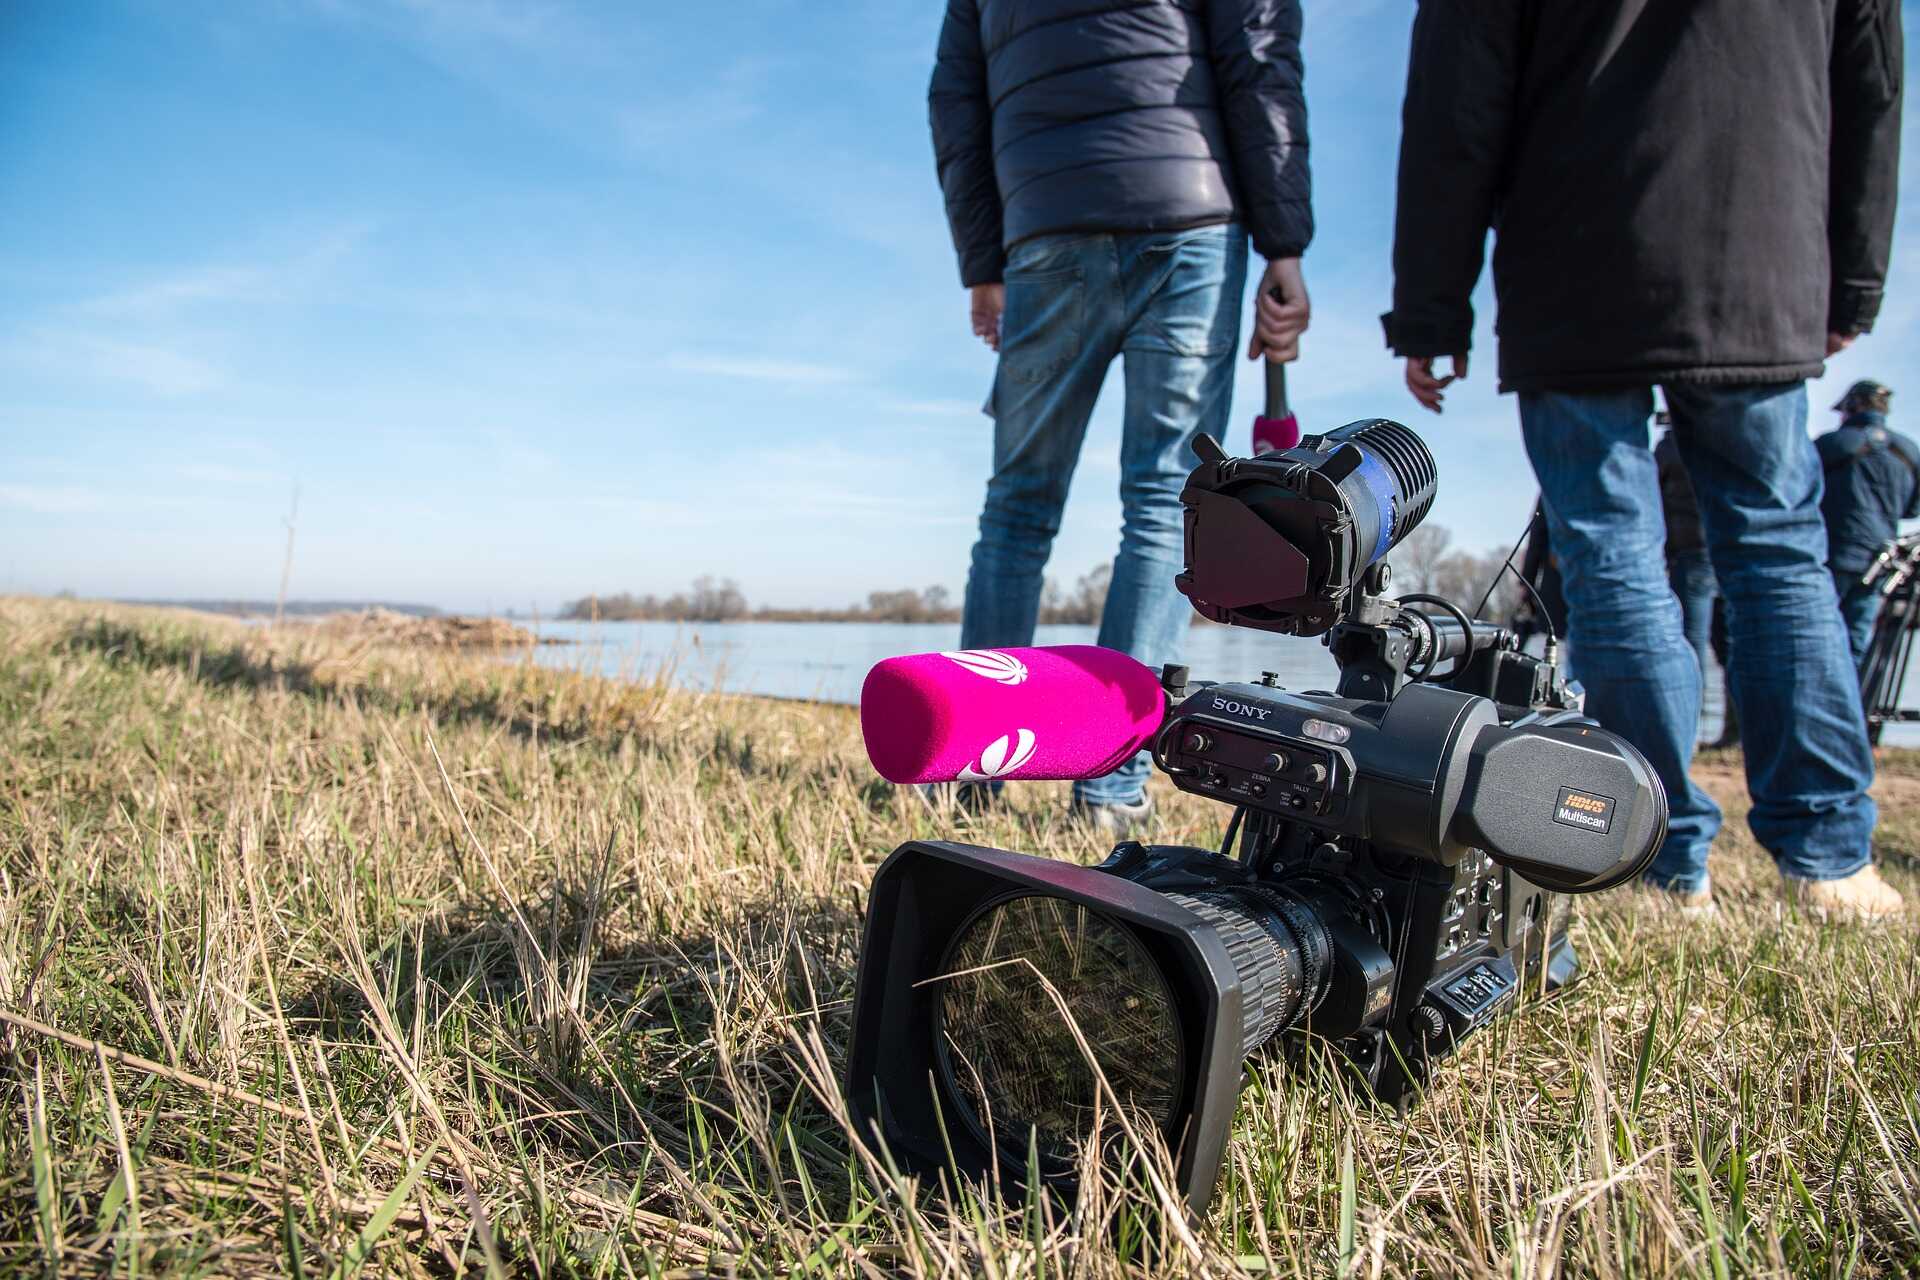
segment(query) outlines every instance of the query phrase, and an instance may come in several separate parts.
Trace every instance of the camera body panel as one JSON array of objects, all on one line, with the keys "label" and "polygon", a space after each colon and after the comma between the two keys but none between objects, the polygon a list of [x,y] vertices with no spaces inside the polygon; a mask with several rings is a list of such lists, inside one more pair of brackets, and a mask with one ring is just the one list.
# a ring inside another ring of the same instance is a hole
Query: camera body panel
[{"label": "camera body panel", "polygon": [[1413,685],[1388,702],[1295,693],[1267,685],[1236,683],[1209,686],[1186,698],[1173,711],[1156,744],[1156,762],[1180,789],[1336,834],[1375,841],[1385,847],[1451,864],[1466,851],[1451,833],[1451,819],[1465,784],[1467,759],[1456,745],[1499,721],[1492,702],[1436,686]]},{"label": "camera body panel", "polygon": [[[1180,789],[1331,835],[1370,841],[1382,849],[1452,866],[1470,850],[1479,850],[1560,892],[1592,892],[1640,874],[1665,829],[1665,802],[1650,766],[1635,750],[1562,707],[1510,707],[1440,684],[1408,684],[1386,701],[1287,691],[1271,685],[1232,683],[1204,687],[1175,705],[1155,743],[1155,761]],[[1525,677],[1527,666],[1552,667],[1525,655],[1509,654],[1508,669],[1530,684],[1553,685],[1553,677]]]}]

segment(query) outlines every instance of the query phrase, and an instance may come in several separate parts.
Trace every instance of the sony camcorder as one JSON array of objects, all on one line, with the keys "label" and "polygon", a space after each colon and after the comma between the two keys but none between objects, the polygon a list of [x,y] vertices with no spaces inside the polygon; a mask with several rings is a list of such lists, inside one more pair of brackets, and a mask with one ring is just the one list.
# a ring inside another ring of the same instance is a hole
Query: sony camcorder
[{"label": "sony camcorder", "polygon": [[1667,798],[1645,758],[1585,718],[1551,658],[1524,654],[1511,634],[1433,596],[1390,597],[1386,555],[1431,509],[1438,475],[1424,442],[1398,423],[1368,420],[1253,458],[1230,458],[1205,435],[1184,493],[1186,565],[1176,584],[1205,618],[1290,636],[1323,636],[1341,670],[1335,691],[1290,692],[1271,675],[1248,683],[1205,683],[1174,666],[1157,673],[1098,648],[986,650],[888,660],[870,675],[861,710],[869,752],[883,775],[904,782],[1098,776],[1145,748],[1176,787],[1232,808],[1220,850],[1124,842],[1094,868],[946,841],[910,841],[888,857],[872,887],[857,985],[847,1093],[857,1124],[905,1166],[1066,1190],[1119,1132],[1158,1132],[1175,1158],[1180,1193],[1194,1213],[1205,1212],[1223,1155],[1246,1057],[1283,1036],[1333,1045],[1360,1085],[1393,1104],[1418,1091],[1435,1062],[1524,996],[1566,983],[1577,962],[1550,909],[1556,894],[1604,890],[1639,874],[1665,837]]}]

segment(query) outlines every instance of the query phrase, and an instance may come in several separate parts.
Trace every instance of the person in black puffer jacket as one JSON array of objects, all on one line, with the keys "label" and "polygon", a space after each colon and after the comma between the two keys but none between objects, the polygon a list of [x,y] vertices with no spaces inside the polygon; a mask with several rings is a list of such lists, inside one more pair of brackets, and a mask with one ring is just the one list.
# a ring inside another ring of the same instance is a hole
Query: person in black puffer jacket
[{"label": "person in black puffer jacket", "polygon": [[[1190,442],[1202,430],[1224,438],[1245,280],[1247,238],[1267,258],[1248,356],[1290,361],[1311,315],[1299,263],[1312,234],[1298,0],[949,0],[929,96],[935,156],[974,330],[1000,357],[987,412],[996,419],[993,468],[964,599],[963,649],[1031,644],[1046,565],[1089,418],[1112,361],[1125,356],[1126,401],[1120,464],[1123,528],[1098,640],[1155,667],[1176,660],[1191,612],[1172,582],[1183,561],[1180,489],[1194,461]],[[1121,831],[1146,817],[1144,755],[1105,778],[1075,786],[1075,808],[1103,830]]]},{"label": "person in black puffer jacket", "polygon": [[1242,222],[1258,252],[1271,261],[1300,258],[1312,236],[1305,105],[1299,45],[1302,23],[1299,0],[950,0],[930,93],[930,114],[937,162],[964,286],[1001,282],[1006,248],[1039,235],[1067,232],[1146,232]]}]

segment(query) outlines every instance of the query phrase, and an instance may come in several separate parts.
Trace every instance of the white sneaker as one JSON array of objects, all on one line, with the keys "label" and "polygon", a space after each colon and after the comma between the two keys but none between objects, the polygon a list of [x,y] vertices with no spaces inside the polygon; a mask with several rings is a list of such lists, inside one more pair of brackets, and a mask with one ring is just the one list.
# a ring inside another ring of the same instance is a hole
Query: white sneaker
[{"label": "white sneaker", "polygon": [[1673,911],[1686,918],[1701,920],[1711,919],[1718,915],[1718,909],[1710,887],[1689,891],[1670,888],[1648,882],[1646,886],[1659,908]]},{"label": "white sneaker", "polygon": [[1783,877],[1783,889],[1787,899],[1818,919],[1847,921],[1857,923],[1878,923],[1898,916],[1906,908],[1902,896],[1881,877],[1876,866],[1870,863],[1850,875],[1834,879],[1812,880],[1789,876]]},{"label": "white sneaker", "polygon": [[1115,803],[1090,804],[1075,800],[1070,808],[1070,818],[1091,826],[1098,833],[1119,838],[1127,838],[1144,828],[1155,810],[1151,796],[1144,796],[1135,804]]}]

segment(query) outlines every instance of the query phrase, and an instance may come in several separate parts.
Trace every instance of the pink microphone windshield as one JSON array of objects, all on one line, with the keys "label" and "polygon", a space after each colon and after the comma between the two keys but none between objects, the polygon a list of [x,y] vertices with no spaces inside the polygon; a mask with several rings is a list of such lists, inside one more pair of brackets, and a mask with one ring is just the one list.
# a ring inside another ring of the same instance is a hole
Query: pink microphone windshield
[{"label": "pink microphone windshield", "polygon": [[879,662],[867,676],[859,703],[863,734],[871,762],[882,776],[897,784],[1008,779],[1086,779],[1112,772],[1146,745],[1163,724],[1166,702],[1156,673],[1119,651],[1085,645],[973,650],[900,656]]},{"label": "pink microphone windshield", "polygon": [[1268,452],[1294,448],[1300,443],[1302,432],[1295,415],[1289,413],[1280,418],[1261,416],[1255,418],[1252,434],[1252,452],[1255,457]]}]

